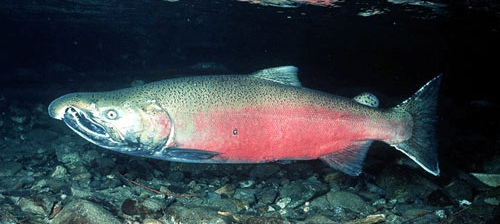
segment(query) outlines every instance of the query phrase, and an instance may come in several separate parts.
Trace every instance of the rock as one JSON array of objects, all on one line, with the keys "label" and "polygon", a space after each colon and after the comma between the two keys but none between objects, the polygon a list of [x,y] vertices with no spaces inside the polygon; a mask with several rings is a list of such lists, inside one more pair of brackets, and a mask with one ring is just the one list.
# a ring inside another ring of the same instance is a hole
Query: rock
[{"label": "rock", "polygon": [[79,161],[80,161],[79,150],[76,150],[82,148],[84,142],[80,141],[79,139],[75,140],[73,135],[66,135],[59,138],[53,143],[58,161],[59,161],[66,164],[69,163],[73,163]]},{"label": "rock", "polygon": [[62,179],[50,178],[46,178],[48,179],[42,179],[33,184],[30,190],[40,192],[46,192],[48,191],[62,193],[69,193],[71,192],[70,185],[66,180]]},{"label": "rock", "polygon": [[252,218],[248,218],[245,222],[245,224],[287,224],[292,223],[281,218],[275,217],[250,217]]},{"label": "rock", "polygon": [[10,162],[2,162],[2,169],[0,169],[0,177],[6,177],[13,176],[22,169],[22,164],[12,161]]},{"label": "rock", "polygon": [[473,204],[466,209],[463,209],[450,215],[440,223],[448,224],[461,223],[499,223],[497,222],[489,222],[485,221],[493,218],[494,212],[496,207],[498,206],[488,205]]},{"label": "rock", "polygon": [[471,173],[472,177],[473,176],[483,183],[491,187],[496,187],[500,186],[500,174],[496,174],[478,173]]},{"label": "rock", "polygon": [[217,211],[209,208],[189,206],[189,208],[181,205],[175,204],[166,209],[166,213],[169,223],[203,223],[220,224],[224,224],[229,222],[225,216],[219,215]]},{"label": "rock", "polygon": [[257,196],[259,201],[259,203],[269,205],[267,204],[272,204],[275,200],[278,194],[278,190],[276,188],[272,187],[268,187],[261,190],[261,195]]},{"label": "rock", "polygon": [[324,195],[319,197],[318,197],[314,199],[310,202],[310,206],[317,209],[322,210],[326,209],[330,207],[331,207],[330,202],[328,200],[326,195]]},{"label": "rock", "polygon": [[332,191],[327,194],[327,199],[331,206],[335,207],[339,207],[351,210],[351,211],[362,214],[372,212],[374,211],[373,207],[366,203],[362,198],[355,194],[350,192],[344,191],[336,191],[332,192]]},{"label": "rock", "polygon": [[224,194],[228,195],[226,194],[233,194],[235,191],[235,186],[231,184],[227,184],[221,187],[216,190],[215,189],[215,193],[220,195]]},{"label": "rock", "polygon": [[[460,197],[455,198],[451,197],[450,198],[450,194],[443,191],[443,189],[439,189],[434,191],[427,197],[426,202],[433,206],[443,206],[452,205],[458,200],[464,200],[459,198],[462,198]],[[469,200],[471,199],[466,199]]]},{"label": "rock", "polygon": [[28,196],[30,197],[23,197],[18,200],[16,204],[20,207],[22,211],[38,215],[47,216],[50,211],[51,208],[53,204],[48,198],[44,197],[32,196]]},{"label": "rock", "polygon": [[258,164],[251,170],[250,171],[250,177],[254,178],[255,179],[264,179],[274,174],[280,170],[280,166],[276,164]]},{"label": "rock", "polygon": [[144,219],[142,223],[143,224],[164,224],[160,221],[155,219],[146,218],[148,219]]},{"label": "rock", "polygon": [[294,208],[303,205],[307,201],[316,196],[326,193],[328,189],[327,185],[320,182],[315,178],[313,177],[306,180],[302,180],[294,181],[290,183],[283,186],[280,192],[280,198],[289,198],[291,199],[290,203],[287,207]]},{"label": "rock", "polygon": [[185,177],[184,173],[179,171],[175,171],[173,172],[169,172],[168,177],[167,175],[167,180],[171,182],[174,182],[179,181],[184,179]]},{"label": "rock", "polygon": [[56,215],[52,221],[53,224],[68,224],[77,223],[100,224],[104,223],[111,224],[117,224],[122,223],[113,216],[110,212],[95,204],[85,200],[78,199],[72,201],[68,204],[64,206],[62,210]]},{"label": "rock", "polygon": [[433,213],[435,209],[434,207],[426,206],[424,206],[420,204],[399,204],[395,206],[394,210],[396,214],[401,214],[405,217],[410,216],[417,217],[424,216],[422,215]]},{"label": "rock", "polygon": [[452,198],[458,200],[464,199],[469,201],[472,200],[473,196],[473,190],[471,185],[463,181],[459,180],[455,181],[453,181],[453,182],[444,187],[445,192]]},{"label": "rock", "polygon": [[59,178],[60,179],[66,177],[67,172],[66,168],[65,168],[62,166],[58,165],[54,171],[51,175],[51,177],[55,178]]},{"label": "rock", "polygon": [[276,203],[276,204],[278,207],[283,209],[284,208],[293,200],[289,197],[283,197],[285,198],[280,198]]},{"label": "rock", "polygon": [[376,184],[385,190],[385,197],[388,199],[397,199],[399,203],[406,202],[410,202],[418,198],[426,198],[434,191],[440,187],[438,186],[419,173],[413,172],[407,168],[400,166],[396,165],[392,165],[385,168],[383,172],[379,176],[376,181]]},{"label": "rock", "polygon": [[88,150],[81,153],[81,161],[82,159],[85,163],[89,164],[93,161],[97,159],[102,157],[100,153],[96,150]]},{"label": "rock", "polygon": [[245,180],[247,181],[243,181],[239,182],[239,186],[242,188],[248,188],[254,185],[255,181],[253,180]]},{"label": "rock", "polygon": [[214,209],[220,210],[221,211],[232,212],[236,212],[240,211],[244,207],[249,205],[247,204],[241,204],[241,202],[238,202],[238,200],[222,198],[220,198],[212,201],[207,207]]},{"label": "rock", "polygon": [[311,216],[306,219],[305,222],[308,223],[335,223],[330,219],[322,215],[318,214]]},{"label": "rock", "polygon": [[90,183],[91,181],[92,176],[88,169],[89,168],[85,163],[79,162],[74,162],[69,165],[69,171],[71,175],[71,179],[74,181],[79,182],[86,185]]},{"label": "rock", "polygon": [[383,214],[373,214],[375,215],[370,215],[364,218],[360,219],[353,220],[348,222],[343,223],[345,224],[365,224],[380,223],[385,221],[386,220],[386,216]]},{"label": "rock", "polygon": [[149,198],[141,200],[134,200],[129,198],[124,201],[121,206],[121,209],[123,213],[131,216],[138,215],[149,217],[151,218],[155,216],[155,214],[160,214],[159,210],[165,209],[167,205],[165,200],[160,200],[152,198]]},{"label": "rock", "polygon": [[345,174],[344,174],[340,172],[331,172],[333,173],[328,173],[328,174],[324,176],[324,181],[330,184],[331,183],[338,183],[342,182],[345,178]]},{"label": "rock", "polygon": [[500,188],[497,187],[488,191],[478,194],[473,200],[474,204],[483,205],[492,205],[496,206],[500,204]]},{"label": "rock", "polygon": [[245,188],[237,188],[235,192],[233,197],[241,201],[244,201],[249,204],[254,204],[256,200],[256,198],[255,194],[256,190],[255,189]]}]

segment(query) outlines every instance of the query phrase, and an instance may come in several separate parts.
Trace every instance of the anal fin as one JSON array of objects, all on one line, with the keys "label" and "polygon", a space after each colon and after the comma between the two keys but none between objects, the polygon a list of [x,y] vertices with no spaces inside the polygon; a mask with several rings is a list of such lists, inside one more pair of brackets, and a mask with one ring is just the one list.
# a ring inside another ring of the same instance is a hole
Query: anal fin
[{"label": "anal fin", "polygon": [[346,148],[320,157],[320,159],[328,164],[333,168],[343,172],[349,175],[355,176],[359,175],[362,171],[362,165],[367,153],[368,149],[373,141],[371,139],[366,141],[361,141],[355,142]]}]

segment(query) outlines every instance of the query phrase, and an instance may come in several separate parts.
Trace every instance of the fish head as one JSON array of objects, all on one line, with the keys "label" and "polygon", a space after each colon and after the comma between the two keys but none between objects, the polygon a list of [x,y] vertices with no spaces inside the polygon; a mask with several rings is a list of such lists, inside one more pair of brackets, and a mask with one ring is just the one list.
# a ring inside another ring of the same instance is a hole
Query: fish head
[{"label": "fish head", "polygon": [[101,147],[112,150],[124,153],[140,153],[152,154],[166,147],[173,142],[173,125],[167,112],[163,109],[153,100],[142,102],[125,98],[116,97],[118,95],[106,92],[104,93],[73,93],[62,96],[53,101],[49,106],[48,110],[51,117],[64,121],[65,124],[83,138]]}]

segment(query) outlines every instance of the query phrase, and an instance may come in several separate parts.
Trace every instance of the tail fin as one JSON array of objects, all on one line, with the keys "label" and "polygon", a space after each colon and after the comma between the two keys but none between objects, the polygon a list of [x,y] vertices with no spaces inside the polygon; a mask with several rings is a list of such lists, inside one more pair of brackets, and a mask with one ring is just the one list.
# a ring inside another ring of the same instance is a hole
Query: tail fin
[{"label": "tail fin", "polygon": [[442,75],[438,75],[426,84],[412,96],[394,108],[395,112],[406,112],[412,115],[413,121],[413,127],[411,139],[392,145],[394,147],[405,154],[428,172],[434,175],[438,176],[440,171],[438,163],[437,142],[435,134],[435,126],[437,122],[437,115],[438,93]]}]

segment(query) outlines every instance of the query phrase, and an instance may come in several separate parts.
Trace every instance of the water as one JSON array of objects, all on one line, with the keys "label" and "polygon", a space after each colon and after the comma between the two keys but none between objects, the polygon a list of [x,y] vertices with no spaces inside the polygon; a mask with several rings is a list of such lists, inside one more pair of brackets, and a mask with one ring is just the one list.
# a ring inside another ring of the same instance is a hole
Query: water
[{"label": "water", "polygon": [[[343,222],[383,214],[385,222],[442,221],[449,223],[485,222],[494,219],[493,212],[499,192],[478,182],[467,173],[499,173],[499,132],[497,83],[492,78],[498,73],[496,53],[500,50],[498,4],[492,1],[442,1],[432,5],[428,2],[346,1],[327,7],[306,4],[278,7],[233,0],[207,1],[198,0],[162,1],[117,1],[80,0],[23,2],[7,0],[0,7],[0,112],[0,146],[2,150],[0,223],[44,223],[56,216],[53,204],[61,204],[65,214],[72,218],[72,203],[88,203],[106,212],[90,215],[123,221],[155,219],[166,223],[170,220],[196,222],[196,218],[223,222],[268,221],[290,221]],[[188,164],[139,159],[110,152],[86,142],[58,121],[51,119],[46,112],[47,105],[56,97],[70,92],[112,90],[157,80],[188,75],[223,74],[244,74],[280,65],[293,65],[299,67],[299,78],[305,87],[350,97],[369,90],[380,98],[382,108],[388,108],[406,98],[437,74],[444,73],[441,91],[439,132],[441,177],[435,178],[415,168],[399,153],[383,144],[372,145],[361,177],[350,177],[339,174],[319,161],[298,162],[290,164],[224,165]],[[147,187],[167,193],[167,199],[161,199]],[[462,200],[472,202],[466,210],[455,202]],[[243,188],[238,185],[245,181],[256,181],[251,187]],[[352,194],[357,198],[349,203],[342,197]],[[189,209],[199,212],[194,217],[184,214]],[[138,200],[138,207],[130,207],[130,200]],[[291,199],[292,208],[279,202]],[[210,214],[213,209],[222,212]]]}]

